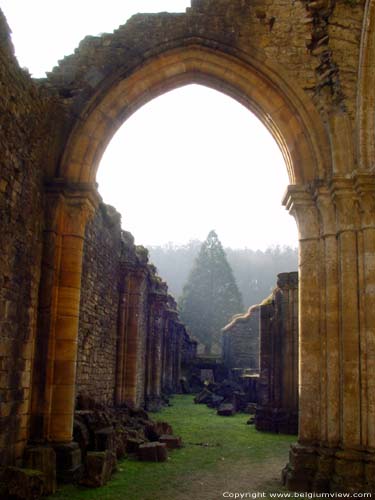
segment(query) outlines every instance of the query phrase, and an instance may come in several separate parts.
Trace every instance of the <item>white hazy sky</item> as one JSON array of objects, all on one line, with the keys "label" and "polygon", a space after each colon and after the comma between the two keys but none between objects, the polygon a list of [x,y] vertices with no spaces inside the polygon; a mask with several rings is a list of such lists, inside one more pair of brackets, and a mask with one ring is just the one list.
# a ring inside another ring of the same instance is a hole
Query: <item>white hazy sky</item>
[{"label": "white hazy sky", "polygon": [[[98,174],[99,189],[105,202],[112,204],[123,214],[123,228],[132,232],[138,244],[150,245],[171,242],[182,244],[192,239],[204,239],[211,229],[215,229],[224,245],[235,248],[246,247],[263,249],[273,244],[297,246],[297,232],[294,220],[281,205],[281,200],[288,183],[287,173],[280,151],[268,132],[252,113],[231,98],[210,89],[196,85],[190,85],[170,92],[150,102],[137,111],[119,130],[109,145],[103,157]],[[0,5],[13,32],[12,37],[18,59],[22,67],[27,67],[34,77],[43,77],[63,56],[72,52],[84,36],[113,31],[136,12],[184,11],[191,3],[185,0],[63,0],[0,0]]]}]

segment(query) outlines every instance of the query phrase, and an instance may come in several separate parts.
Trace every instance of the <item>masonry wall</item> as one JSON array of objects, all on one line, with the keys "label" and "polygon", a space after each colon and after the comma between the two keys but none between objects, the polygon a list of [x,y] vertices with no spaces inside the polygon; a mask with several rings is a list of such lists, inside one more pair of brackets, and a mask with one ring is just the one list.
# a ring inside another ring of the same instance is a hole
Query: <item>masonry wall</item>
[{"label": "masonry wall", "polygon": [[101,205],[93,220],[88,223],[86,230],[82,276],[77,367],[77,377],[76,381],[77,393],[84,392],[97,401],[106,404],[114,404],[114,391],[116,380],[117,330],[118,316],[121,246],[121,231],[119,214],[107,205]]},{"label": "masonry wall", "polygon": [[260,308],[260,372],[258,388],[258,404],[255,419],[255,425],[258,430],[297,434],[298,430],[298,272],[282,273],[278,275],[277,286],[270,297]]},{"label": "masonry wall", "polygon": [[226,367],[231,368],[250,368],[254,370],[259,370],[259,306],[251,306],[245,315],[236,315],[228,325],[223,330],[223,361]]},{"label": "masonry wall", "polygon": [[[181,350],[189,351],[189,357],[194,357],[194,350],[189,347],[190,340],[184,326],[179,321],[176,303],[168,293],[167,286],[156,273],[156,269],[148,260],[147,249],[135,245],[132,235],[122,230],[120,216],[114,208],[101,203],[92,220],[86,226],[82,274],[77,364],[76,387],[76,396],[85,395],[104,405],[129,404],[157,409],[161,406],[163,392],[178,391],[182,357]],[[162,366],[162,351],[166,355]]]},{"label": "masonry wall", "polygon": [[28,417],[30,402],[31,375],[37,313],[38,289],[40,273],[42,245],[43,213],[43,168],[41,151],[47,140],[44,121],[45,104],[40,94],[28,75],[18,67],[10,40],[9,29],[0,10],[0,226],[0,400],[0,465],[19,461],[28,433]]}]

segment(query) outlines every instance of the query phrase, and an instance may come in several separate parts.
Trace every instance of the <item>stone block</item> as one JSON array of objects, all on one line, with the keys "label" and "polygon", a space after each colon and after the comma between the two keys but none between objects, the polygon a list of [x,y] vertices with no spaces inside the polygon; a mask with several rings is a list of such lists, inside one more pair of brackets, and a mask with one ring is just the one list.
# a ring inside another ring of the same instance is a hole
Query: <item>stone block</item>
[{"label": "stone block", "polygon": [[97,430],[94,434],[94,446],[96,451],[114,450],[114,430],[111,426],[106,428]]},{"label": "stone block", "polygon": [[181,437],[169,435],[161,435],[159,439],[160,443],[165,443],[168,449],[174,449],[181,448],[182,446],[182,442]]},{"label": "stone block", "polygon": [[194,403],[199,404],[206,404],[211,403],[213,395],[214,394],[210,391],[206,389],[203,389],[194,399]]},{"label": "stone block", "polygon": [[44,473],[45,479],[44,490],[46,495],[54,494],[56,490],[56,455],[54,450],[52,447],[44,446],[30,446],[25,449],[24,458],[24,466],[29,469],[39,470]]},{"label": "stone block", "polygon": [[224,403],[218,408],[217,413],[218,415],[223,416],[233,416],[235,413],[235,409],[233,404],[229,403]]},{"label": "stone block", "polygon": [[117,461],[113,452],[106,450],[107,451],[92,452],[88,452],[86,456],[83,478],[80,480],[80,484],[89,487],[100,487],[107,483],[115,469]]},{"label": "stone block", "polygon": [[139,460],[144,461],[162,462],[167,460],[167,448],[165,443],[155,442],[145,443],[139,446],[138,452],[138,456]]},{"label": "stone block", "polygon": [[129,453],[137,453],[139,448],[144,442],[145,441],[138,438],[135,438],[129,437],[126,442],[126,452]]},{"label": "stone block", "polygon": [[56,445],[54,447],[56,455],[57,479],[62,482],[76,482],[81,478],[82,472],[82,458],[81,451],[77,443],[73,442]]},{"label": "stone block", "polygon": [[37,500],[43,496],[45,492],[45,477],[43,472],[37,470],[14,467],[7,467],[4,472],[2,480],[5,486],[6,495],[13,500]]},{"label": "stone block", "polygon": [[158,421],[154,424],[156,424],[156,432],[160,435],[170,434],[171,435],[173,434],[173,430],[171,425],[166,422],[160,421]]}]

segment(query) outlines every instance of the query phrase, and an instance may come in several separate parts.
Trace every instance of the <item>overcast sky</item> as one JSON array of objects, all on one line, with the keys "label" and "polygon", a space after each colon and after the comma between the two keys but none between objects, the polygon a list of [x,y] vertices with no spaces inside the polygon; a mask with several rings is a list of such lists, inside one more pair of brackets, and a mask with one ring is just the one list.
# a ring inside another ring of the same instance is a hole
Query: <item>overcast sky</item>
[{"label": "overcast sky", "polygon": [[[123,125],[109,145],[101,163],[98,174],[99,189],[105,201],[113,205],[123,214],[123,228],[133,233],[138,244],[163,244],[169,242],[182,244],[196,238],[203,240],[211,229],[215,229],[224,245],[232,247],[264,248],[275,244],[297,246],[297,234],[295,222],[281,205],[281,200],[288,183],[286,169],[278,147],[262,124],[245,108],[227,96],[201,86],[189,85],[168,93],[143,106]],[[185,0],[63,0],[0,0],[0,5],[13,32],[12,37],[18,59],[22,67],[27,67],[33,76],[42,77],[65,55],[71,53],[84,36],[113,31],[135,12],[182,11],[191,3]]]}]

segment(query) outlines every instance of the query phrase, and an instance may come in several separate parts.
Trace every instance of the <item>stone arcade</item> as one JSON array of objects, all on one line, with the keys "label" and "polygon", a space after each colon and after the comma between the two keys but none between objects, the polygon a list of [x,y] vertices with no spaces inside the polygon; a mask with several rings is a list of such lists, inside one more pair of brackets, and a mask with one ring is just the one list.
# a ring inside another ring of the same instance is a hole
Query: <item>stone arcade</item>
[{"label": "stone arcade", "polygon": [[[375,165],[375,1],[245,0],[194,0],[186,14],[137,15],[111,35],[85,38],[74,55],[67,57],[44,80],[34,81],[16,65],[5,19],[0,18],[0,152],[0,206],[1,230],[0,279],[0,328],[1,454],[3,463],[20,463],[27,443],[38,442],[71,446],[75,385],[88,383],[84,367],[76,365],[85,360],[85,330],[90,311],[80,314],[82,266],[84,262],[86,226],[98,211],[99,201],[95,186],[95,175],[103,151],[117,129],[140,106],[156,96],[184,84],[201,83],[228,94],[252,110],[272,133],[284,156],[290,184],[283,203],[297,221],[300,241],[299,270],[299,442],[291,448],[286,486],[297,489],[367,491],[375,489]],[[119,358],[116,373],[116,398],[141,398],[134,371],[139,369],[132,346],[127,364]],[[122,316],[130,341],[141,334],[130,311]],[[146,273],[142,269],[130,279],[136,291],[131,299],[136,301]],[[122,282],[125,301],[129,300],[126,283]],[[153,314],[158,315],[157,296]],[[104,398],[108,389],[99,389]]]}]

